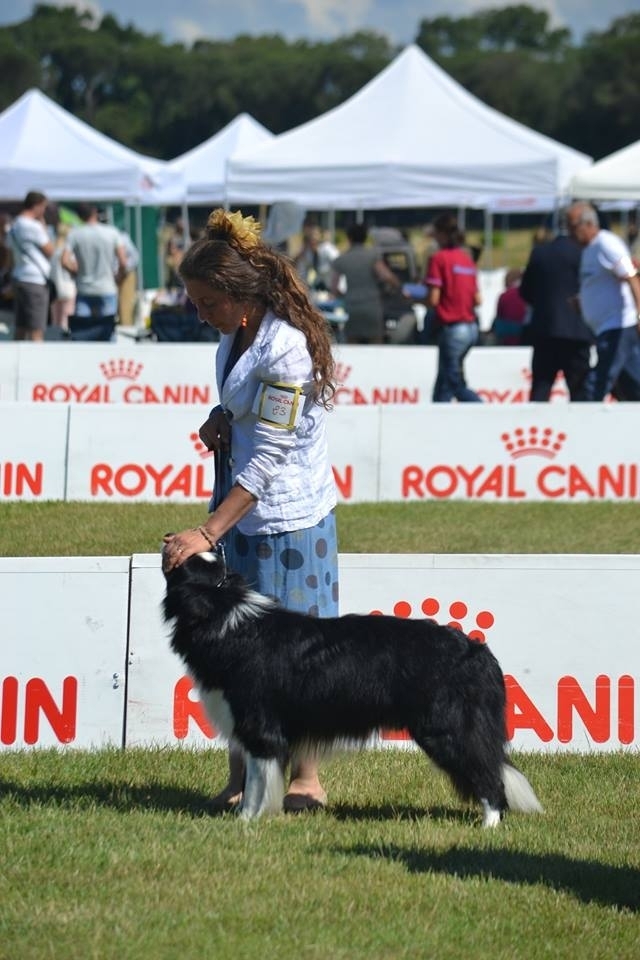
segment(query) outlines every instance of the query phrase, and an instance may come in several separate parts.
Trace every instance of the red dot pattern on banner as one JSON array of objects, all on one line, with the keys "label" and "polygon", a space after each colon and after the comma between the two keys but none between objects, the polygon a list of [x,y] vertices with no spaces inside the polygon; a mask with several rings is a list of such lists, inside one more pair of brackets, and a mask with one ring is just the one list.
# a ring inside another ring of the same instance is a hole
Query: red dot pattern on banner
[{"label": "red dot pattern on banner", "polygon": [[[465,632],[469,638],[481,642],[486,642],[486,632],[495,624],[495,616],[488,610],[480,611],[475,618],[476,629],[466,630],[463,623],[469,612],[468,606],[462,601],[458,600],[452,602],[447,610],[451,619],[447,621],[447,625]],[[421,603],[420,608],[422,615],[435,620],[435,616],[440,612],[441,604],[436,598],[426,596]],[[393,609],[393,615],[406,619],[412,617],[413,607],[408,601],[400,600],[395,603]],[[384,615],[383,611],[376,609],[370,611],[371,615]]]},{"label": "red dot pattern on banner", "polygon": [[450,606],[449,610],[450,616],[456,620],[462,620],[467,615],[468,611],[467,605],[460,601],[454,601]]},{"label": "red dot pattern on banner", "polygon": [[200,439],[198,433],[194,432],[190,434],[189,438],[199,456],[204,459],[212,455],[212,451],[209,451],[205,445]]},{"label": "red dot pattern on banner", "polygon": [[433,617],[439,612],[440,606],[439,602],[433,598],[425,598],[421,605],[422,612],[429,617]]},{"label": "red dot pattern on banner", "polygon": [[398,601],[394,606],[393,611],[395,616],[403,618],[410,618],[412,611],[411,605],[405,601]]}]

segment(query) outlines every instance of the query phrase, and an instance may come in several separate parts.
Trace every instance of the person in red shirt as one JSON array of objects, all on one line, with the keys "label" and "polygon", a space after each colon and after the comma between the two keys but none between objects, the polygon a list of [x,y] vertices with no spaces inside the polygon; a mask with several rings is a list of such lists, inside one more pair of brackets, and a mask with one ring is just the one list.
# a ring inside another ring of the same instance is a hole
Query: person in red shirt
[{"label": "person in red shirt", "polygon": [[438,370],[432,398],[434,402],[449,402],[454,399],[460,402],[481,402],[481,397],[467,386],[464,375],[464,359],[471,348],[478,343],[479,328],[474,308],[480,303],[476,264],[462,247],[464,237],[453,214],[443,214],[434,220],[434,234],[440,248],[429,260],[424,281],[427,291],[427,305],[434,311],[438,326]]}]

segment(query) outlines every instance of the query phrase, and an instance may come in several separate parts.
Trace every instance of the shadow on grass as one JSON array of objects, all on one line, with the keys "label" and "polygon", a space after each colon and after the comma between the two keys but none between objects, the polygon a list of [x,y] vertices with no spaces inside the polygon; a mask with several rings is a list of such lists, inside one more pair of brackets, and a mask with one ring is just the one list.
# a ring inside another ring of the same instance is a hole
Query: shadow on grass
[{"label": "shadow on grass", "polygon": [[96,781],[84,782],[76,786],[39,784],[31,786],[0,780],[0,798],[8,795],[21,806],[26,807],[33,805],[56,805],[81,810],[96,805],[122,812],[137,810],[178,812],[201,816],[209,813],[208,806],[212,797],[195,791],[155,782],[135,785],[120,783]]},{"label": "shadow on grass", "polygon": [[381,805],[364,804],[360,805],[346,804],[331,804],[328,809],[328,813],[338,821],[359,821],[363,820],[384,821],[394,820],[405,821],[420,821],[426,819],[444,822],[473,825],[480,823],[482,816],[481,809],[435,806],[427,807],[415,805],[389,803]]},{"label": "shadow on grass", "polygon": [[590,860],[581,860],[554,853],[537,855],[521,851],[472,848],[452,848],[444,853],[387,844],[373,847],[368,845],[334,848],[340,855],[364,856],[374,859],[385,859],[404,864],[408,872],[415,874],[441,873],[463,879],[472,878],[492,879],[521,885],[544,886],[552,890],[569,894],[581,901],[640,913],[640,871],[633,868],[617,867]]},{"label": "shadow on grass", "polygon": [[[415,874],[439,873],[457,877],[494,879],[516,884],[541,885],[558,892],[567,893],[586,903],[593,903],[640,913],[640,869],[613,866],[590,860],[575,859],[559,854],[536,855],[521,851],[459,847],[442,852],[384,844],[334,847],[333,852],[345,855],[383,859],[404,864],[408,872]],[[188,814],[194,817],[210,816],[210,796],[197,791],[151,782],[139,785],[97,781],[70,786],[43,784],[29,786],[0,779],[0,797],[9,796],[16,803],[26,808],[32,805],[53,805],[78,810],[88,809],[96,805],[124,813],[139,810]],[[431,819],[436,821],[474,825],[479,817],[475,810],[443,807],[422,807],[407,805],[339,805],[328,807],[327,814],[339,821],[368,820],[374,821]]]},{"label": "shadow on grass", "polygon": [[[76,809],[85,809],[96,805],[122,812],[138,810],[190,813],[193,817],[218,815],[230,812],[211,809],[211,795],[156,782],[133,785],[108,781],[90,781],[74,785],[36,784],[30,786],[0,779],[0,798],[9,795],[13,801],[23,807],[51,804]],[[480,821],[480,810],[442,807],[425,807],[405,804],[399,805],[390,804],[374,805],[365,803],[361,804],[329,804],[326,813],[337,821],[417,821],[427,818],[436,821],[474,825]]]}]

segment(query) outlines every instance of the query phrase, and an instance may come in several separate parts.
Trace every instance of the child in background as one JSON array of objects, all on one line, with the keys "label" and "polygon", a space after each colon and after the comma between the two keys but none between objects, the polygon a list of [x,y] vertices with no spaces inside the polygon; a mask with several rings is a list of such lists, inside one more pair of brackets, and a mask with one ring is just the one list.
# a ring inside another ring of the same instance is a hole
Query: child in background
[{"label": "child in background", "polygon": [[519,287],[523,271],[517,268],[513,268],[506,272],[505,283],[505,289],[498,299],[495,318],[491,330],[494,336],[496,345],[519,345],[523,343],[523,332],[527,317],[528,305],[521,297]]},{"label": "child in background", "polygon": [[56,296],[50,306],[52,326],[58,328],[63,332],[68,332],[68,318],[75,312],[76,288],[75,278],[62,263],[62,253],[66,245],[66,241],[70,228],[66,223],[60,223],[57,231],[54,251],[51,260],[51,279],[55,282]]}]

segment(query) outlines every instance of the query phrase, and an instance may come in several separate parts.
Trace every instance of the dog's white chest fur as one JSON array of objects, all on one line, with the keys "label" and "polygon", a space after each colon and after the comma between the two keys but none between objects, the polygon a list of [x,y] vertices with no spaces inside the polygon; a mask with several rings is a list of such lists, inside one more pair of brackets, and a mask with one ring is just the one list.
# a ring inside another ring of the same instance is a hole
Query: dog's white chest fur
[{"label": "dog's white chest fur", "polygon": [[214,690],[206,691],[199,687],[199,692],[200,700],[208,717],[216,729],[225,739],[231,740],[235,726],[233,716],[226,698],[221,690]]}]

